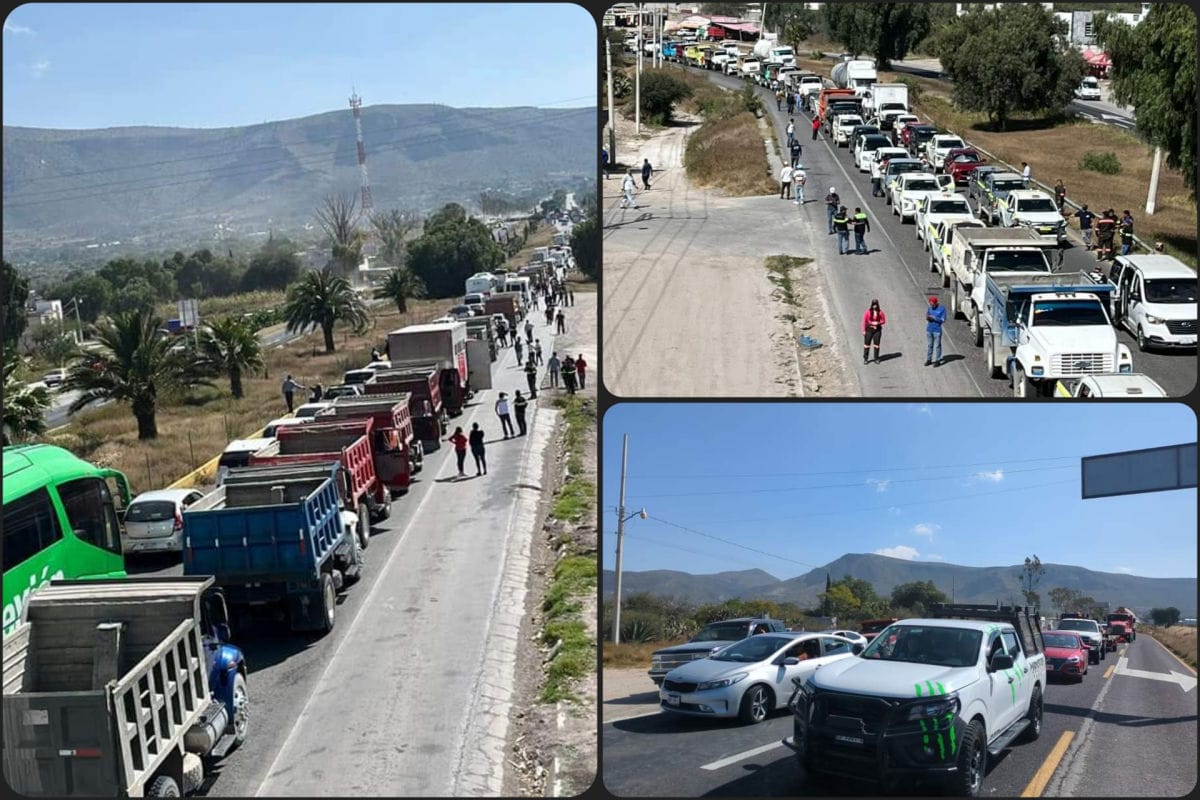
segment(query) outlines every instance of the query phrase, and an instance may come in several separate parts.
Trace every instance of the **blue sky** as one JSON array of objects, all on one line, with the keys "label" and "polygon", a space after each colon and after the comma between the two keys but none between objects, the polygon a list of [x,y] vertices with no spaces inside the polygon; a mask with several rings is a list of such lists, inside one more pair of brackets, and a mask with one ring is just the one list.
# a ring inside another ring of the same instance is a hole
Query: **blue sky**
[{"label": "blue sky", "polygon": [[55,128],[91,128],[132,125],[215,127],[254,124],[347,108],[352,84],[367,106],[379,104],[437,103],[459,107],[507,106],[580,107],[596,105],[596,24],[586,9],[568,4],[182,4],[27,4],[14,9],[3,25],[3,124]]},{"label": "blue sky", "polygon": [[994,404],[806,403],[782,404],[625,404],[612,407],[603,419],[603,567],[613,569],[623,434],[629,433],[626,515],[645,507],[651,518],[627,521],[623,565],[626,570],[671,569],[700,574],[757,568],[788,579],[849,553],[871,553],[976,566],[1012,565],[1035,553],[1044,561],[1152,577],[1196,577],[1197,501],[1195,489],[1081,501],[1080,457],[1196,441],[1197,421],[1191,409],[1179,404],[998,403]]}]

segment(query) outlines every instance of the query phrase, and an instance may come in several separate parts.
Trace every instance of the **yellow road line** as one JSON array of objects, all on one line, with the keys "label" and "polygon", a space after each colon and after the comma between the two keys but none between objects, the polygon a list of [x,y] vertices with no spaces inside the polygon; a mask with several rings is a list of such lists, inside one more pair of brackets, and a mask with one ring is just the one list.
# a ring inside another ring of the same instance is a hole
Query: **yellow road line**
[{"label": "yellow road line", "polygon": [[1075,735],[1075,731],[1064,731],[1039,769],[1020,795],[1022,797],[1040,797],[1045,788],[1069,746]]},{"label": "yellow road line", "polygon": [[1115,664],[1109,666],[1103,676],[1104,679],[1108,679],[1113,673],[1115,669],[1116,665]]}]

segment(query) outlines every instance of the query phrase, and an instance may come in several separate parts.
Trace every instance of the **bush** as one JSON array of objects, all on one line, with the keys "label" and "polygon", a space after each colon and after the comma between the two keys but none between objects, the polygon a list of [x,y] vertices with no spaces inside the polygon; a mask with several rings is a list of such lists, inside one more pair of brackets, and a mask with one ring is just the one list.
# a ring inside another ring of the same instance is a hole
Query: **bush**
[{"label": "bush", "polygon": [[641,111],[652,123],[663,124],[670,121],[674,103],[692,96],[693,91],[691,87],[676,77],[663,71],[644,71],[641,80]]},{"label": "bush", "polygon": [[905,76],[897,77],[898,82],[904,84],[908,89],[908,95],[909,107],[911,108],[920,100],[923,88],[920,83],[913,78]]},{"label": "bush", "polygon": [[739,95],[739,99],[744,109],[749,112],[757,116],[762,109],[762,103],[760,98],[755,90],[754,86],[750,84],[746,84],[741,91]]},{"label": "bush", "polygon": [[1103,152],[1089,151],[1082,156],[1079,163],[1081,169],[1108,175],[1114,175],[1120,173],[1122,167],[1115,152]]},{"label": "bush", "polygon": [[810,52],[810,57],[815,60],[821,60],[825,58],[825,54],[818,50],[814,50]]}]

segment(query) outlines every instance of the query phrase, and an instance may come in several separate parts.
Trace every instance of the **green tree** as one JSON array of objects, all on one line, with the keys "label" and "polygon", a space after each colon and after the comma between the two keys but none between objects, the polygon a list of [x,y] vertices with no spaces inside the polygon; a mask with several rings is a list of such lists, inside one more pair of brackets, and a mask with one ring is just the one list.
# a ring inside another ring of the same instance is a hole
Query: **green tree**
[{"label": "green tree", "polygon": [[1063,587],[1056,587],[1048,590],[1048,595],[1052,604],[1060,613],[1074,610],[1081,605],[1079,599],[1082,595],[1076,590]]},{"label": "green tree", "polygon": [[115,313],[110,321],[99,324],[97,335],[98,348],[70,369],[62,389],[78,391],[81,395],[70,405],[70,413],[75,413],[93,403],[106,400],[129,404],[137,421],[139,440],[157,439],[156,413],[159,391],[165,388],[212,384],[193,371],[183,353],[172,351],[174,341],[157,333],[164,323],[162,319],[145,310]]},{"label": "green tree", "polygon": [[369,219],[380,244],[380,254],[384,263],[390,266],[402,266],[405,262],[407,241],[420,226],[420,220],[416,215],[396,209],[392,209],[374,215]]},{"label": "green tree", "polygon": [[1013,3],[999,5],[993,10],[975,9],[947,23],[930,40],[931,47],[941,62],[943,74],[953,82],[953,100],[960,109],[985,112],[999,130],[1005,130],[1013,114],[1019,112],[1060,112],[1072,98],[1074,90],[1086,72],[1086,65],[1080,53],[1062,44],[1067,26],[1039,4]]},{"label": "green tree", "polygon": [[886,68],[893,59],[903,59],[913,46],[925,39],[931,28],[930,8],[922,4],[890,3],[824,3],[825,23],[832,38],[844,46],[847,51],[857,54],[870,54],[881,68]]},{"label": "green tree", "polygon": [[927,580],[907,583],[896,586],[891,593],[891,601],[896,606],[910,609],[923,616],[934,603],[945,603],[948,599],[945,594],[934,585],[933,581]]},{"label": "green tree", "polygon": [[1036,554],[1026,557],[1019,573],[1021,589],[1027,605],[1037,606],[1041,599],[1035,590],[1041,579],[1045,575],[1045,570],[1038,556]]},{"label": "green tree", "polygon": [[237,258],[230,256],[220,257],[214,256],[210,250],[206,248],[195,252],[190,256],[182,258],[182,253],[177,252],[164,264],[164,268],[174,275],[176,295],[196,298],[222,296],[233,293],[244,279],[245,267]]},{"label": "green tree", "polygon": [[65,365],[79,355],[79,349],[72,334],[64,332],[64,328],[57,323],[41,324],[35,329],[32,335],[33,351],[39,355],[45,362],[56,367]]},{"label": "green tree", "polygon": [[598,276],[600,267],[600,244],[596,217],[590,216],[572,228],[570,243],[577,268],[591,280],[596,280]]},{"label": "green tree", "polygon": [[297,245],[285,238],[276,239],[272,234],[267,241],[251,259],[241,279],[241,287],[243,291],[274,290],[284,290],[297,279],[301,270],[301,262],[296,254]]},{"label": "green tree", "polygon": [[170,301],[175,299],[176,283],[174,274],[160,263],[152,260],[140,260],[126,257],[111,260],[99,269],[95,275],[107,282],[114,292],[114,299],[119,303],[132,284],[138,282],[139,290],[151,298],[151,303]]},{"label": "green tree", "polygon": [[388,299],[395,303],[399,312],[403,314],[407,312],[407,303],[410,298],[416,299],[425,296],[425,287],[422,281],[406,266],[399,266],[389,272],[385,281],[374,293],[374,299]]},{"label": "green tree", "polygon": [[49,394],[44,386],[31,387],[18,379],[17,372],[23,363],[14,349],[5,347],[3,366],[3,425],[2,430],[3,446],[25,441],[45,433],[44,414],[50,404]]},{"label": "green tree", "polygon": [[465,279],[476,272],[489,271],[500,266],[505,260],[504,252],[493,239],[487,227],[476,218],[468,216],[460,205],[452,203],[444,207],[426,220],[422,235],[409,243],[405,265],[424,283],[430,297],[449,297],[461,295]]},{"label": "green tree", "polygon": [[289,287],[283,312],[289,333],[299,331],[311,324],[320,325],[324,337],[325,353],[335,353],[334,326],[339,323],[350,326],[357,334],[367,330],[370,320],[366,307],[347,280],[326,270],[306,272],[298,282]]},{"label": "green tree", "polygon": [[326,196],[322,206],[315,211],[317,221],[329,241],[332,259],[342,276],[350,275],[356,270],[361,260],[363,246],[365,242],[365,233],[358,228],[359,211],[357,207],[357,196],[353,194],[340,193]]},{"label": "green tree", "polygon": [[675,103],[692,96],[693,92],[692,88],[677,77],[664,70],[646,70],[642,74],[640,101],[642,114],[647,120],[656,124],[666,124],[671,120],[673,107]]},{"label": "green tree", "polygon": [[27,324],[27,316],[25,308],[29,292],[29,280],[7,261],[2,261],[3,272],[2,285],[3,296],[0,300],[0,329],[2,329],[3,344],[6,352],[15,349]]},{"label": "green tree", "polygon": [[1163,149],[1168,167],[1180,171],[1194,201],[1196,197],[1196,64],[1197,19],[1195,11],[1182,4],[1154,3],[1135,29],[1102,13],[1094,24],[1098,40],[1112,60],[1112,93],[1117,102],[1134,106],[1136,113],[1136,125],[1150,143]]},{"label": "green tree", "polygon": [[114,290],[109,282],[95,274],[84,275],[74,274],[69,276],[64,281],[50,288],[47,292],[47,297],[61,300],[65,303],[76,297],[79,301],[79,316],[85,322],[94,323],[104,314],[112,309]]},{"label": "green tree", "polygon": [[163,299],[145,277],[137,277],[128,281],[118,289],[114,287],[113,298],[110,305],[112,312],[118,313],[140,311],[151,312]]},{"label": "green tree", "polygon": [[1178,623],[1181,613],[1179,609],[1174,607],[1169,607],[1165,608],[1153,608],[1150,613],[1153,623],[1158,626],[1168,627]]},{"label": "green tree", "polygon": [[210,323],[201,329],[198,335],[197,357],[196,366],[201,370],[226,376],[229,380],[232,397],[239,399],[244,396],[242,379],[244,373],[260,370],[264,365],[261,347],[254,328],[248,321],[240,317],[226,316]]},{"label": "green tree", "polygon": [[844,583],[839,582],[832,585],[828,591],[819,596],[829,615],[844,618],[857,614],[863,605],[863,601]]}]

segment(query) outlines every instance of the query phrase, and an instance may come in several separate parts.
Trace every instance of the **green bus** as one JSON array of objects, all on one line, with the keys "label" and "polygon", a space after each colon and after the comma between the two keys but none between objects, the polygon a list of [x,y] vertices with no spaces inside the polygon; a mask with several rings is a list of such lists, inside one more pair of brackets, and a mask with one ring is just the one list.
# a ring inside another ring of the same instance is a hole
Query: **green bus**
[{"label": "green bus", "polygon": [[114,480],[124,508],[131,502],[128,480],[121,472],[94,466],[59,447],[42,444],[3,447],[3,635],[7,636],[20,621],[26,600],[31,592],[51,579],[125,577],[119,518],[109,480]]}]

